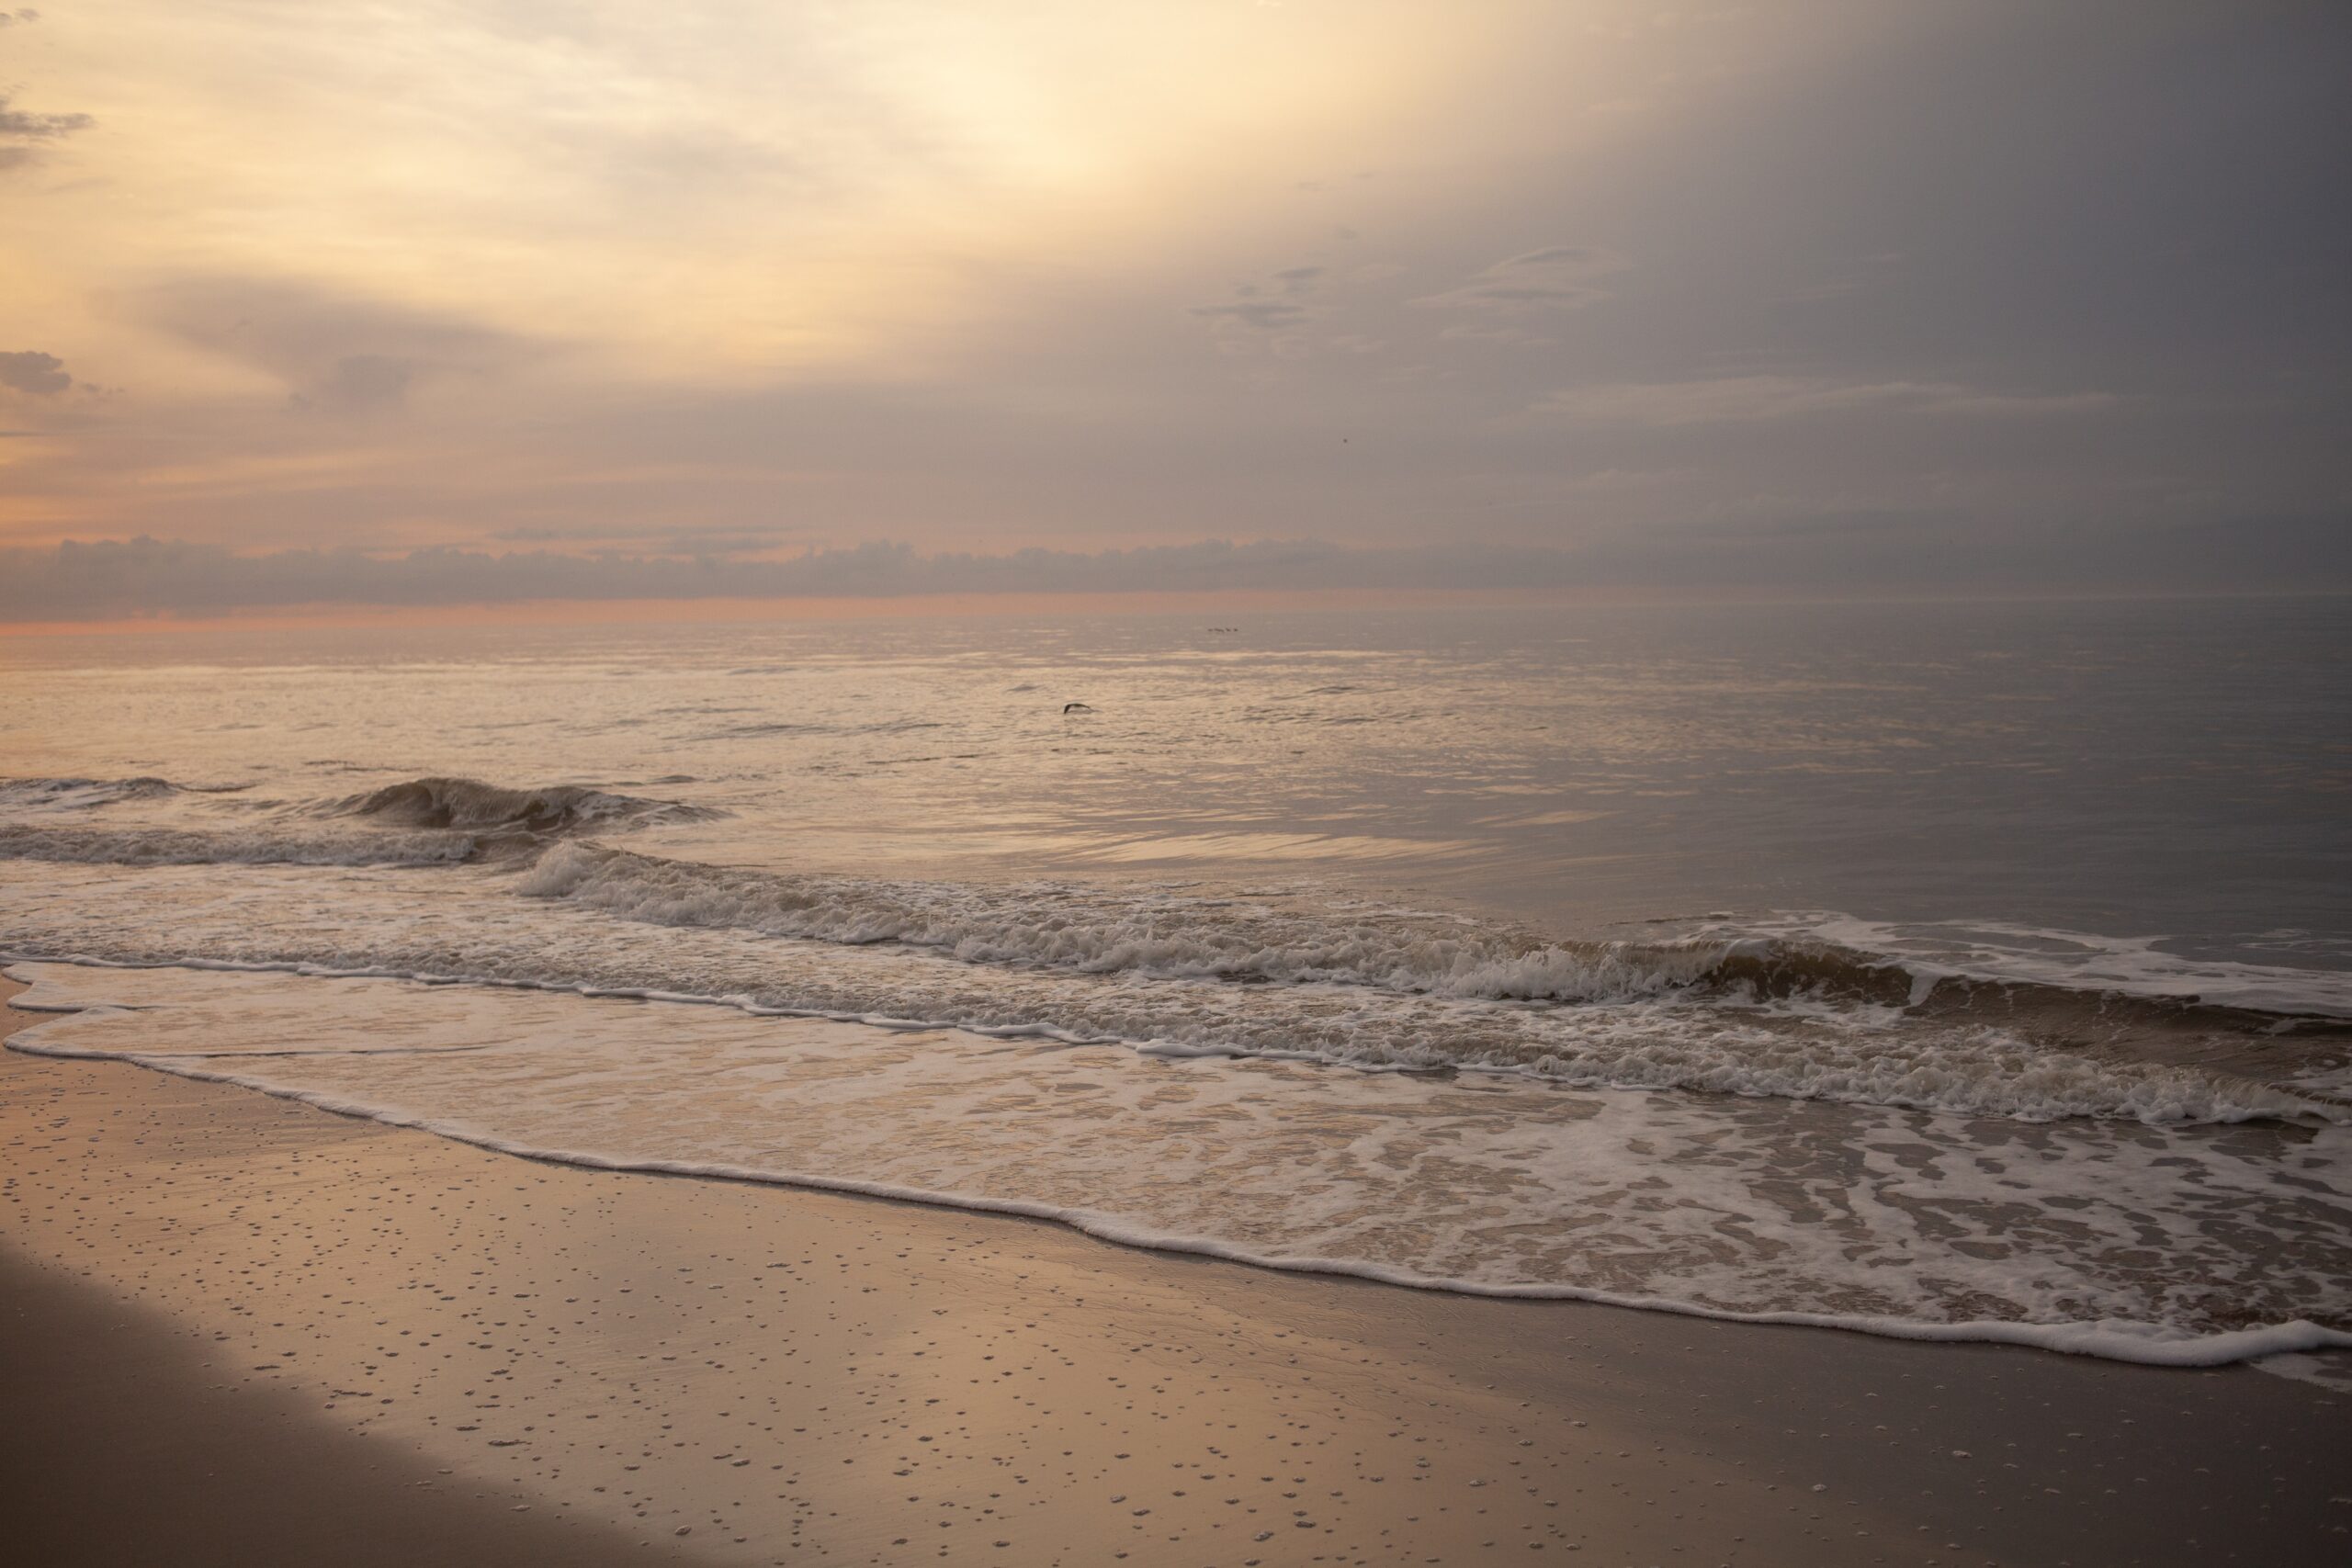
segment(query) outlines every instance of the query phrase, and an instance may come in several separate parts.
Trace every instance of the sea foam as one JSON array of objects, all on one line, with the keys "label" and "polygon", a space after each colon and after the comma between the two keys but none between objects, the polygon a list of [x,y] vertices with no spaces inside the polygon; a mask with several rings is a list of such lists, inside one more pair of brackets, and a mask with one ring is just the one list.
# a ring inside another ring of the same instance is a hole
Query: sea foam
[{"label": "sea foam", "polygon": [[2341,1256],[2352,1230],[2345,1129],[2303,1145],[2301,1181],[2276,1179],[2283,1146],[2073,1123],[1974,1147],[1960,1123],[1944,1128],[1878,1107],[1758,1103],[1727,1116],[1686,1098],[1582,1094],[1526,1084],[1476,1089],[1438,1078],[1329,1075],[1310,1065],[1243,1059],[1147,1065],[1113,1048],[772,1019],[470,987],[163,970],[132,974],[40,965],[11,971],[35,986],[17,1005],[72,1014],[17,1036],[20,1049],[105,1059],[243,1087],[519,1155],[591,1167],[780,1183],[1052,1220],[1122,1244],[1483,1295],[1580,1300],[1750,1321],[1838,1327],[1909,1338],[1995,1341],[2176,1367],[2352,1346]]}]

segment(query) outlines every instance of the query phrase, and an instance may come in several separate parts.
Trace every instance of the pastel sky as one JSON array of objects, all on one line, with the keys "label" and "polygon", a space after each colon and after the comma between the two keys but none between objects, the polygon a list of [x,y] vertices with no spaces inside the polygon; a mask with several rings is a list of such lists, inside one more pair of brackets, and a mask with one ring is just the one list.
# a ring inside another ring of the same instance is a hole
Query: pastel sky
[{"label": "pastel sky", "polygon": [[1727,561],[1901,583],[1954,570],[2028,579],[2075,546],[2086,560],[2188,532],[2297,573],[2344,572],[2352,487],[2352,7],[2327,0],[52,0],[0,24],[0,548],[147,536],[249,555],[300,548],[646,554],[745,560],[892,540],[922,552],[1080,552],[1262,539],[1577,559],[1662,576]]}]

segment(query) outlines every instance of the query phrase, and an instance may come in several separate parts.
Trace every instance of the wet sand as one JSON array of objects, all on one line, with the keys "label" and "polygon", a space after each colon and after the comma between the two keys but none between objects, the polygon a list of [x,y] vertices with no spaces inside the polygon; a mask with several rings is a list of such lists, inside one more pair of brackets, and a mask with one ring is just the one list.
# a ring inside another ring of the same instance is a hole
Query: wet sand
[{"label": "wet sand", "polygon": [[1472,1300],[1121,1249],[1046,1224],[814,1193],[537,1165],[250,1093],[126,1066],[0,1055],[1,1496],[29,1562],[630,1562],[1279,1564],[1525,1561],[1529,1551],[1636,1563],[2337,1563],[2352,1550],[2352,1395],[2250,1371],[2166,1372],[2035,1352],[1722,1324],[1577,1304]]}]

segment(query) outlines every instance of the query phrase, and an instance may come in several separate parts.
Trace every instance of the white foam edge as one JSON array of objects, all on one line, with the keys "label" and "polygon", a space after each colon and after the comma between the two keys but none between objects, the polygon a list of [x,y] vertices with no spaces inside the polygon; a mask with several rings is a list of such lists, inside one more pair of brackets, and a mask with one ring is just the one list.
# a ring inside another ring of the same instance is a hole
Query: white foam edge
[{"label": "white foam edge", "polygon": [[[713,1163],[635,1158],[526,1144],[322,1093],[282,1088],[243,1075],[197,1066],[183,1059],[53,1043],[38,1038],[45,1025],[36,1025],[7,1039],[9,1049],[51,1058],[118,1062],[188,1079],[240,1088],[336,1114],[426,1133],[459,1144],[520,1158],[613,1173],[650,1174],[791,1188],[1058,1224],[1099,1240],[1136,1249],[1206,1258],[1274,1271],[1341,1277],[1432,1292],[1508,1300],[1566,1301],[1735,1323],[1833,1329],[1913,1341],[2014,1346],[2160,1368],[2212,1368],[2278,1356],[2352,1349],[2352,1334],[2301,1320],[2211,1335],[2184,1337],[2161,1325],[2118,1320],[2050,1325],[1996,1320],[1936,1323],[1883,1316],[1783,1311],[1743,1312],[1661,1297],[1632,1295],[1572,1285],[1505,1285],[1417,1273],[1364,1261],[1254,1252],[1214,1238],[1155,1232],[1097,1211],[819,1175]],[[136,1010],[105,1006],[65,1008],[53,1004],[28,1010],[62,1015]],[[291,966],[220,964],[218,968],[294,972]],[[101,964],[93,967],[162,968],[197,965]]]},{"label": "white foam edge", "polygon": [[[1550,1089],[1603,1093],[1712,1092],[1737,1098],[1871,1105],[1936,1115],[1993,1115],[2030,1124],[2072,1120],[2109,1121],[2155,1126],[2227,1125],[2271,1118],[2276,1113],[2241,1106],[2238,1114],[2162,1122],[2134,1116],[2074,1112],[2035,1115],[2018,1111],[1991,1112],[1899,1100],[1875,1100],[1832,1094],[1799,1095],[1763,1089],[1700,1088],[1547,1070],[1532,1064],[1460,1061],[1439,1064],[1399,1061],[1368,1061],[1330,1052],[1084,1034],[1041,1023],[990,1024],[915,1019],[757,1002],[741,996],[718,997],[646,987],[597,986],[513,977],[436,974],[382,966],[340,967],[307,963],[187,958],[150,961],[112,960],[90,955],[56,956],[0,948],[0,965],[36,964],[129,970],[177,968],[226,973],[284,974],[331,979],[390,979],[432,986],[475,986],[574,996],[726,1008],[754,1017],[825,1021],[899,1032],[947,1032],[994,1040],[1046,1040],[1067,1045],[1104,1045],[1162,1059],[1216,1059],[1304,1063],[1369,1074],[1462,1073],[1510,1079]],[[2265,1083],[2261,1087],[2301,1102],[2310,1114],[2326,1122],[2352,1122],[2352,1111],[2289,1084]],[[26,1004],[18,998],[9,1003],[25,1010],[85,1010]]]},{"label": "white foam edge", "polygon": [[1569,1285],[1504,1285],[1425,1275],[1362,1261],[1256,1252],[1209,1237],[1155,1232],[1100,1212],[819,1175],[713,1163],[638,1158],[525,1144],[322,1093],[281,1088],[243,1075],[202,1068],[176,1059],[50,1044],[38,1039],[38,1026],[10,1039],[10,1046],[27,1054],[69,1059],[115,1061],[182,1077],[248,1089],[338,1114],[422,1132],[494,1153],[542,1162],[617,1173],[651,1174],[793,1188],[1058,1224],[1104,1242],[1145,1250],[1197,1256],[1283,1272],[1336,1276],[1423,1291],[1497,1299],[1568,1301],[1739,1323],[1838,1329],[1906,1340],[2011,1345],[2157,1367],[2207,1368],[2272,1356],[2352,1348],[2352,1335],[2301,1320],[2210,1336],[2181,1337],[2154,1325],[2116,1320],[2045,1325],[1993,1320],[1942,1324],[1878,1316],[1790,1312],[1744,1313],[1659,1297],[1635,1296]]}]

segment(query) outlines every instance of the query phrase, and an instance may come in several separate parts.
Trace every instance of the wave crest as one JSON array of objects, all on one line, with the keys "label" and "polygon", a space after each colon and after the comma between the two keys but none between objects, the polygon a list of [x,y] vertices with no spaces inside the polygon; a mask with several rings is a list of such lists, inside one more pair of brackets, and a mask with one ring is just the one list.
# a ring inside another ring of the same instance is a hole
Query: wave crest
[{"label": "wave crest", "polygon": [[222,795],[238,793],[252,787],[245,784],[192,784],[153,776],[117,779],[43,776],[0,779],[0,805],[62,810],[89,809],[135,800],[156,800],[180,795]]},{"label": "wave crest", "polygon": [[[442,865],[528,854],[566,835],[696,820],[720,815],[707,808],[574,784],[522,790],[460,778],[431,777],[408,780],[358,795],[306,802],[240,800],[235,826],[224,826],[218,813],[170,805],[177,796],[234,794],[249,785],[203,786],[146,777],[122,780],[46,778],[0,781],[0,807],[13,807],[17,820],[0,824],[0,858],[143,866],[175,864]],[[105,829],[80,826],[80,812],[124,805],[126,815],[108,813]],[[153,812],[131,810],[127,803],[149,804]]]},{"label": "wave crest", "polygon": [[1746,959],[1754,944],[1733,941],[1649,943],[1549,943],[1514,929],[1387,910],[1352,921],[1325,911],[1296,913],[1226,899],[1180,899],[1060,884],[978,885],[898,882],[821,874],[780,874],[667,860],[583,842],[554,845],[518,881],[518,892],[576,903],[656,925],[751,930],[767,935],[855,945],[888,942],[937,950],[967,963],[1171,979],[1340,985],[1476,1000],[1600,1001],[1630,999],[1685,988],[1721,976],[1727,962]]},{"label": "wave crest", "polygon": [[320,808],[324,815],[357,817],[412,829],[458,830],[481,834],[514,834],[543,839],[594,829],[702,820],[720,815],[711,808],[611,792],[581,784],[519,789],[466,778],[433,776],[409,780],[328,802]]},{"label": "wave crest", "polygon": [[478,848],[467,836],[433,833],[292,833],[262,829],[210,831],[161,828],[96,829],[0,826],[0,859],[133,866],[245,864],[426,866],[454,864],[474,857]]},{"label": "wave crest", "polygon": [[[552,845],[518,880],[514,890],[646,923],[854,946],[891,944],[1003,972],[1040,972],[1128,982],[1210,982],[1304,988],[1284,1046],[1306,1055],[1408,1067],[1516,1069],[1563,1079],[2041,1115],[2117,1114],[2153,1121],[2322,1113],[2352,1041],[2345,1021],[1912,969],[1894,958],[1805,941],[1751,935],[1663,942],[1551,942],[1515,928],[1393,909],[1364,913],[1049,883],[989,886],[767,872],[667,860],[590,843]],[[1175,1037],[1067,1003],[1056,1025],[1220,1053],[1250,1032],[1224,1010],[1204,1036]],[[1587,1012],[1654,1006],[1636,1046],[1544,1043]],[[1468,1010],[1422,1032],[1388,1015],[1408,998]],[[1515,1010],[1532,1008],[1555,1021],[1504,1028]],[[1779,1040],[1784,1025],[1807,1044]],[[1511,1044],[1484,1039],[1500,1027]]]}]

